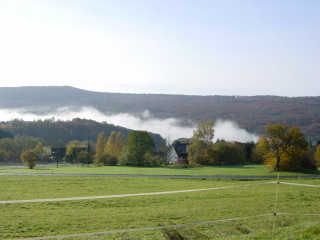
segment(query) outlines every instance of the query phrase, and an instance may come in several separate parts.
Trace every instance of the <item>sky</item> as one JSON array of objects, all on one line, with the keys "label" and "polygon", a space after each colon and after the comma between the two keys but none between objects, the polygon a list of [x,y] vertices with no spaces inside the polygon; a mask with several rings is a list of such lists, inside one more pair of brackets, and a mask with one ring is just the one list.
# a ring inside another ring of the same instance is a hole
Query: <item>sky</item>
[{"label": "sky", "polygon": [[157,93],[199,95],[237,95],[320,96],[320,54],[320,0],[164,0],[160,1],[144,0],[0,0],[0,87],[29,86],[71,86],[94,91],[136,93]]}]

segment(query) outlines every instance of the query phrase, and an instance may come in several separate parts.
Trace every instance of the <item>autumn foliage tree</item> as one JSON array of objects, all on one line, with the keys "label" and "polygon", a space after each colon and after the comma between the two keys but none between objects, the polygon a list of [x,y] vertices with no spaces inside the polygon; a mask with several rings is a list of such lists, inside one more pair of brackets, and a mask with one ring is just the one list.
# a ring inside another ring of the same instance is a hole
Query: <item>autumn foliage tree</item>
[{"label": "autumn foliage tree", "polygon": [[28,168],[32,169],[35,167],[37,160],[38,162],[38,157],[36,153],[34,151],[30,150],[25,150],[27,151],[22,152],[21,156],[21,160]]},{"label": "autumn foliage tree", "polygon": [[118,160],[120,159],[123,147],[125,143],[125,139],[123,134],[120,132],[113,131],[108,138],[107,143],[106,141],[105,151],[109,154],[113,156]]},{"label": "autumn foliage tree", "polygon": [[104,153],[105,149],[105,145],[106,141],[104,137],[104,132],[100,132],[97,138],[96,147],[95,155],[94,156],[94,160],[93,160],[95,164],[99,166],[104,165],[105,159],[106,157]]},{"label": "autumn foliage tree", "polygon": [[124,137],[121,132],[119,132],[113,131],[108,138],[108,140],[106,140],[104,136],[104,132],[100,132],[97,139],[96,146],[96,152],[94,158],[94,163],[98,166],[118,165],[117,164],[121,155],[121,153],[124,143]]},{"label": "autumn foliage tree", "polygon": [[42,156],[43,158],[44,152],[44,148],[42,143],[41,142],[37,142],[39,143],[35,146],[34,151],[36,154],[39,160],[41,160]]},{"label": "autumn foliage tree", "polygon": [[188,153],[189,164],[192,165],[200,164],[203,165],[209,165],[212,160],[212,147],[213,145],[212,140],[214,136],[213,122],[212,121],[208,121],[206,122],[199,122],[194,132],[187,149]]},{"label": "autumn foliage tree", "polygon": [[260,137],[256,147],[256,151],[260,153],[266,165],[276,171],[285,170],[295,170],[310,169],[314,169],[314,165],[311,159],[308,155],[308,144],[303,133],[300,131],[299,127],[291,127],[280,124],[271,124],[265,127],[265,135]]},{"label": "autumn foliage tree", "polygon": [[97,139],[96,146],[96,155],[102,154],[105,150],[105,146],[106,142],[104,135],[104,132],[100,132]]},{"label": "autumn foliage tree", "polygon": [[[89,165],[92,161],[91,147],[91,143],[88,141],[82,141],[74,140],[69,142],[66,148],[66,153],[64,159],[66,162],[75,163],[80,163]],[[88,157],[85,157],[85,153],[86,155]],[[81,154],[79,153],[82,152]]]}]

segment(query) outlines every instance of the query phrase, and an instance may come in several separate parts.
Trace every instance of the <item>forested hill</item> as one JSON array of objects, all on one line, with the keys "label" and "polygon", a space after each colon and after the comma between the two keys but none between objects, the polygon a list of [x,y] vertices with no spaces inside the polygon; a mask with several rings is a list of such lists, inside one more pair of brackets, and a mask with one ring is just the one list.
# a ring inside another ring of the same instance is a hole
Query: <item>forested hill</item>
[{"label": "forested hill", "polygon": [[110,93],[93,92],[65,86],[63,87],[30,87],[8,88],[0,88],[0,108],[30,108],[34,111],[48,111],[57,107],[70,106],[91,106],[105,113],[136,113],[148,110],[156,117],[163,118],[173,117],[187,120],[200,121],[222,119],[234,120],[243,128],[258,134],[262,133],[264,126],[270,123],[280,123],[291,125],[300,126],[303,132],[311,139],[320,139],[320,97],[297,97],[257,96],[246,97],[240,96],[198,96],[176,95],[152,94],[132,94]]},{"label": "forested hill", "polygon": [[[69,121],[57,121],[52,119],[31,121],[25,121],[16,119],[12,121],[3,123],[0,124],[0,130],[5,130],[4,133],[13,134],[10,136],[29,136],[39,138],[43,140],[45,144],[54,147],[64,147],[70,141],[74,140],[85,141],[89,140],[96,142],[99,133],[104,131],[106,138],[110,135],[112,131],[121,132],[126,138],[132,130],[118,126],[113,125],[105,123],[101,123],[91,120],[81,119],[77,118]],[[157,147],[164,146],[165,142],[163,138],[158,134],[149,133]]]}]

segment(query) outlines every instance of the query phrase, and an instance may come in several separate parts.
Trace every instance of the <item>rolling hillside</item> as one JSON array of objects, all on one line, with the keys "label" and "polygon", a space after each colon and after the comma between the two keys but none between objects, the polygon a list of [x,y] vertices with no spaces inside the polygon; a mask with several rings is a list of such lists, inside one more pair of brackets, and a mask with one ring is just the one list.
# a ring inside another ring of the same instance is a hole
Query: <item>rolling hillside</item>
[{"label": "rolling hillside", "polygon": [[199,121],[222,119],[233,120],[237,122],[241,127],[258,134],[263,133],[264,126],[270,123],[280,123],[291,125],[300,126],[304,133],[312,140],[316,140],[320,139],[320,97],[294,97],[262,96],[199,96],[177,95],[151,94],[137,94],[105,93],[88,91],[66,86],[60,87],[29,87],[7,88],[0,88],[0,108],[25,108],[32,109],[33,112],[42,113],[49,112],[57,107],[72,106],[76,107],[83,106],[91,106],[99,110],[104,113],[136,113],[149,110],[152,115],[159,118],[169,118],[171,117],[188,120]]}]

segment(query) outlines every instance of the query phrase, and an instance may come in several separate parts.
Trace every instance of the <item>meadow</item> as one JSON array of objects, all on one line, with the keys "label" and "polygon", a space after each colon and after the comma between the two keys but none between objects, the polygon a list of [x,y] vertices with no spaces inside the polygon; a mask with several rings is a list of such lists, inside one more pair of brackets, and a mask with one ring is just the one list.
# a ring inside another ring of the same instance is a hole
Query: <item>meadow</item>
[{"label": "meadow", "polygon": [[[113,195],[131,193],[141,193],[234,186],[235,187],[205,191],[109,199],[80,200],[56,202],[28,203],[0,204],[0,239],[16,239],[48,236],[69,235],[83,233],[95,233],[111,231],[130,230],[153,227],[182,224],[187,224],[245,217],[249,218],[232,220],[228,221],[184,226],[173,228],[188,239],[318,239],[320,232],[319,215],[295,215],[299,214],[320,214],[320,193],[319,188],[280,184],[253,185],[267,180],[243,180],[154,178],[98,177],[20,176],[0,175],[0,201],[12,200],[75,197]],[[101,235],[66,237],[62,239],[165,239],[161,229],[150,229],[142,231],[117,232]],[[320,185],[320,179],[291,179],[282,181],[294,183]],[[294,215],[271,215],[275,211]],[[245,187],[244,184],[254,184]],[[267,216],[256,216],[270,214]]]}]

